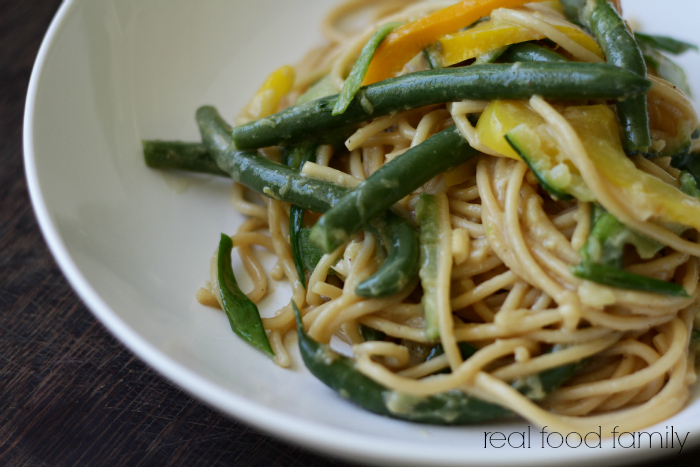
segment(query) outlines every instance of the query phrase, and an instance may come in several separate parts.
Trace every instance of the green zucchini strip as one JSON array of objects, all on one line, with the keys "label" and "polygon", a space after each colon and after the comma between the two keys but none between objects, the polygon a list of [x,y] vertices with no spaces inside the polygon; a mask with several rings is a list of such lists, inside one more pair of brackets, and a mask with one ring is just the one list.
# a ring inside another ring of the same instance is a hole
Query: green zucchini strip
[{"label": "green zucchini strip", "polygon": [[416,218],[420,231],[420,251],[421,265],[419,273],[423,290],[422,304],[424,311],[426,337],[432,341],[438,340],[440,336],[438,301],[438,284],[440,233],[440,221],[439,202],[435,196],[422,193],[416,208]]},{"label": "green zucchini strip", "polygon": [[277,145],[285,145],[323,135],[330,130],[342,128],[388,114],[434,104],[471,99],[487,100],[498,99],[528,99],[534,94],[553,99],[613,99],[644,94],[650,89],[652,83],[632,72],[606,64],[580,63],[539,63],[490,64],[417,72],[390,79],[362,88],[364,99],[355,99],[343,114],[333,116],[332,111],[338,99],[337,94],[290,107],[276,114],[231,129],[232,140],[238,150],[248,150]]},{"label": "green zucchini strip", "polygon": [[312,229],[311,238],[325,252],[331,252],[354,237],[363,227],[386,211],[394,204],[437,175],[454,167],[476,155],[477,151],[470,146],[454,126],[436,134],[383,166],[348,194],[332,209],[325,213]]},{"label": "green zucchini strip", "polygon": [[257,306],[240,290],[233,272],[231,262],[231,255],[233,243],[229,236],[222,233],[217,256],[217,271],[218,289],[221,300],[221,304],[229,320],[230,325],[233,331],[248,343],[272,357],[276,356],[271,347],[260,316]]},{"label": "green zucchini strip", "polygon": [[633,231],[618,221],[615,217],[596,205],[592,213],[593,221],[590,235],[580,252],[582,260],[578,265],[571,268],[573,274],[578,277],[609,286],[619,288],[636,290],[682,297],[688,297],[687,293],[682,285],[632,273],[623,270],[623,255],[625,245],[633,245],[642,259],[649,259],[662,249],[662,245]]},{"label": "green zucchini strip", "polygon": [[[632,33],[612,5],[606,0],[588,0],[584,13],[589,28],[603,51],[608,63],[630,71],[646,79],[647,68],[641,51]],[[646,153],[651,143],[646,95],[640,95],[617,100],[617,113],[623,132],[623,146],[627,154]]]},{"label": "green zucchini strip", "polygon": [[375,32],[363,48],[357,61],[346,79],[341,92],[332,112],[333,116],[339,115],[345,112],[348,107],[355,97],[361,86],[370,63],[378,47],[385,37],[395,29],[404,24],[400,22],[392,22],[384,25]]},{"label": "green zucchini strip", "polygon": [[[290,212],[289,236],[292,255],[300,282],[306,287],[306,269],[302,254],[302,239],[301,234],[303,227],[305,213],[305,209],[297,205],[290,205]],[[283,158],[286,165],[298,170],[308,161],[315,162],[316,156],[317,145],[313,143],[303,143],[285,149]]]}]

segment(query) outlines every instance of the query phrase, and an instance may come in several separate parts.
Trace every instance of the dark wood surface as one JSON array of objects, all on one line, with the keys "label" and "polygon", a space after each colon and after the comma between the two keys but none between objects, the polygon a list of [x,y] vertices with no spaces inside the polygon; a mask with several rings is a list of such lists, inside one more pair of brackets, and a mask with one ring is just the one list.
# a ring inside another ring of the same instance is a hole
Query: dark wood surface
[{"label": "dark wood surface", "polygon": [[[25,94],[33,62],[42,38],[60,2],[56,0],[1,0],[0,8],[0,466],[127,465],[163,466],[167,465],[206,466],[227,465],[294,466],[349,465],[268,437],[203,405],[167,382],[135,357],[109,334],[95,319],[72,290],[56,265],[41,236],[28,197],[23,168],[21,140]],[[694,449],[648,465],[700,465],[700,449]]]}]

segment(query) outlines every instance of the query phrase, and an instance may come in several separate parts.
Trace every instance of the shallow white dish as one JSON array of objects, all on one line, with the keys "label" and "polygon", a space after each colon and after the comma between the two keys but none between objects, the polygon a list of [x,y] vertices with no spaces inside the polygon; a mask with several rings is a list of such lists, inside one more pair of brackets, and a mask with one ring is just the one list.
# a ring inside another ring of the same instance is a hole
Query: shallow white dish
[{"label": "shallow white dish", "polygon": [[[40,51],[31,80],[26,106],[24,132],[25,163],[32,202],[47,242],[69,281],[97,317],[129,348],[168,379],[212,406],[289,441],[358,461],[406,465],[511,465],[516,458],[520,466],[630,462],[656,455],[677,453],[679,449],[615,449],[604,439],[602,449],[541,449],[535,426],[530,449],[484,448],[484,431],[526,431],[524,421],[455,428],[445,428],[411,424],[376,416],[346,403],[302,369],[282,370],[233,335],[224,314],[201,306],[192,297],[208,275],[208,261],[221,232],[232,232],[243,219],[228,204],[228,183],[211,177],[167,175],[145,168],[140,153],[140,139],[199,139],[193,116],[198,105],[213,103],[231,120],[268,73],[280,65],[297,61],[307,49],[322,40],[317,28],[330,3],[319,0],[202,0],[65,0],[52,24]],[[644,26],[646,30],[700,43],[696,20],[700,14],[700,3],[684,1],[629,0],[624,3],[627,17]],[[678,415],[657,426],[656,431],[690,432],[684,449],[700,440],[700,401],[694,401]],[[693,52],[680,58],[696,93],[700,93],[700,57]],[[264,302],[263,308],[273,309],[285,300],[286,285],[279,283],[275,294]],[[674,6],[683,6],[683,15],[666,15]]]}]

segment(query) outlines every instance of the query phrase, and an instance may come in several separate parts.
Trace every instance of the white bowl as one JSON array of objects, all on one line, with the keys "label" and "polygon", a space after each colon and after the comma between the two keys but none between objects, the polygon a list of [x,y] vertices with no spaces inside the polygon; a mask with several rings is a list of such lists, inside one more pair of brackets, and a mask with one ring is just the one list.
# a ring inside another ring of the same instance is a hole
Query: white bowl
[{"label": "white bowl", "polygon": [[[484,448],[484,431],[521,431],[528,428],[524,421],[454,428],[437,427],[400,422],[368,413],[346,402],[309,375],[303,367],[286,370],[277,367],[265,356],[247,346],[233,334],[223,313],[198,305],[193,295],[207,278],[209,257],[217,245],[220,232],[232,232],[243,219],[228,204],[229,183],[212,177],[165,174],[145,168],[140,152],[140,139],[199,139],[194,120],[194,109],[205,103],[217,105],[230,120],[270,72],[282,64],[296,62],[306,50],[321,40],[318,25],[329,4],[321,0],[204,0],[66,0],[61,7],[44,40],[31,79],[25,113],[24,140],[26,170],[32,201],[46,240],[73,287],[103,324],[137,355],[171,381],[207,403],[235,417],[288,440],[352,460],[407,465],[511,465],[546,465],[629,461],[679,450],[613,449],[609,443],[601,449],[542,449],[533,426],[532,449]],[[665,2],[640,0],[625,2],[627,15],[653,31],[700,43],[696,21],[700,14],[700,3],[680,0]],[[691,432],[685,450],[700,436],[700,404],[696,401],[656,429],[673,426],[676,432]],[[700,94],[700,61],[695,53],[681,57],[696,91]],[[263,309],[270,310],[286,300],[288,286],[279,283],[275,294],[264,302]],[[683,14],[666,15],[668,9],[682,6]]]}]

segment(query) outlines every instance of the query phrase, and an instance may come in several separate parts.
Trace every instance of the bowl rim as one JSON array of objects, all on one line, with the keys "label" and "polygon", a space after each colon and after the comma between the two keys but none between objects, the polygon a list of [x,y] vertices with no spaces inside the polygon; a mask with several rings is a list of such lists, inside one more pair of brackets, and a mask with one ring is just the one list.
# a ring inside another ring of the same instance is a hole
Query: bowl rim
[{"label": "bowl rim", "polygon": [[[223,388],[173,360],[128,325],[97,293],[71,256],[45,201],[37,170],[37,159],[34,147],[34,121],[37,96],[43,80],[46,61],[59,40],[68,19],[85,0],[63,0],[43,39],[32,69],[25,103],[23,123],[23,156],[29,196],[42,234],[56,262],[73,289],[96,318],[128,349],[167,380],[193,397],[215,409],[288,442],[295,442],[315,451],[355,461],[409,465],[473,465],[512,466],[514,451],[469,450],[467,460],[465,448],[456,449],[443,447],[439,450],[430,450],[405,440],[383,441],[379,438],[336,427],[328,426],[320,422],[282,413]],[[520,458],[521,465],[560,465],[563,460],[573,465],[583,465],[595,460],[611,462],[624,458],[628,463],[644,456],[647,460],[666,454],[662,449],[635,450],[636,454],[618,450],[586,450],[586,455],[568,450],[545,450],[542,456]],[[690,438],[696,446],[698,436]]]}]

